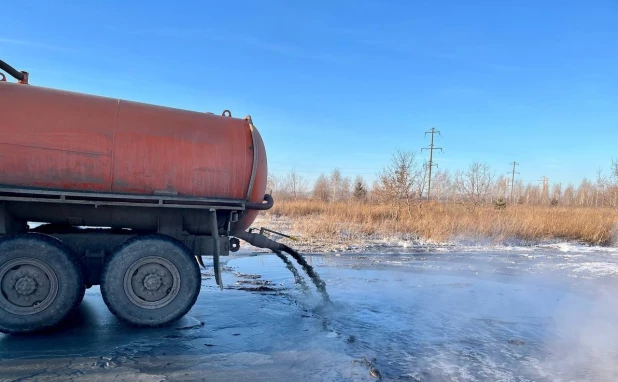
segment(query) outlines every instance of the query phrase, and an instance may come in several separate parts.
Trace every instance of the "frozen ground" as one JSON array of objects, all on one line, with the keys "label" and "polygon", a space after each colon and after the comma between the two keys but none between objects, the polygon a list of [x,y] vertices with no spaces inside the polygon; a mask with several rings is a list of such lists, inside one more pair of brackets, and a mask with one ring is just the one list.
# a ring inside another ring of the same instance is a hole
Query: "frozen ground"
[{"label": "frozen ground", "polygon": [[370,252],[346,252],[308,257],[326,283],[334,305],[323,307],[316,292],[305,296],[281,261],[271,254],[244,252],[228,258],[223,279],[229,289],[217,290],[209,272],[204,270],[204,285],[197,305],[183,320],[172,327],[152,330],[131,329],[119,323],[106,309],[96,288],[89,289],[79,312],[59,330],[46,335],[0,336],[0,381],[53,381],[62,380],[138,381],[233,380],[258,381],[352,381],[375,380],[379,373],[383,380],[426,381],[618,381],[618,249],[587,247],[560,243],[531,247],[518,246],[489,248],[475,245],[435,246],[403,242],[396,246],[377,243]]}]

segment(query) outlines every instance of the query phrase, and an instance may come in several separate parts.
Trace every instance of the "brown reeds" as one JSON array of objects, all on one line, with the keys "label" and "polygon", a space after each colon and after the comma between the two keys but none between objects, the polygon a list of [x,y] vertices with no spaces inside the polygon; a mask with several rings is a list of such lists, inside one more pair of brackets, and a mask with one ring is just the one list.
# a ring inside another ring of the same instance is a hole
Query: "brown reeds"
[{"label": "brown reeds", "polygon": [[583,242],[596,245],[611,245],[618,234],[618,210],[607,208],[547,206],[511,205],[502,210],[489,206],[483,206],[472,208],[458,204],[426,203],[404,207],[396,215],[391,206],[349,202],[331,203],[314,200],[284,200],[276,202],[273,209],[267,213],[266,217],[281,216],[287,218],[293,225],[293,230],[302,236],[325,241],[346,241],[371,237],[388,237],[405,235],[438,242],[448,242],[459,238],[488,240],[495,243],[503,243],[512,239],[530,242],[540,242],[546,240],[559,240]]}]

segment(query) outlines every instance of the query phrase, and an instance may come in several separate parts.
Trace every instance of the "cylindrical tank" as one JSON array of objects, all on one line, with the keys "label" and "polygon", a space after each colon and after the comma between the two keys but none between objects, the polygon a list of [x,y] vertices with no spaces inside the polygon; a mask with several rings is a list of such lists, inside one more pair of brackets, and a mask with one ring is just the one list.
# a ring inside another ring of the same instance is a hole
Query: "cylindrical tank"
[{"label": "cylindrical tank", "polygon": [[[160,193],[184,196],[231,199],[259,203],[264,199],[267,175],[266,153],[262,139],[250,118],[242,119],[170,108],[28,85],[0,82],[0,185],[78,191],[88,191],[148,195]],[[70,214],[79,214],[82,222],[113,227],[110,211],[59,205],[56,210],[48,205],[39,217],[36,208],[26,208],[22,205],[15,208],[18,219],[65,223],[70,209]],[[141,214],[135,221],[152,220],[153,209],[139,208],[122,214],[130,227],[131,215]],[[247,229],[259,211],[247,210],[242,215],[235,229]]]}]

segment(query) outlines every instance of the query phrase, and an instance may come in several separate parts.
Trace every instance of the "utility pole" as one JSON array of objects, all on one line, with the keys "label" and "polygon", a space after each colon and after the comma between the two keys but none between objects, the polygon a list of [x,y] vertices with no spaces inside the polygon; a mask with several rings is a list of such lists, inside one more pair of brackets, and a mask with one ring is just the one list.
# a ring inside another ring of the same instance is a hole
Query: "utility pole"
[{"label": "utility pole", "polygon": [[431,134],[431,142],[429,147],[427,148],[422,148],[421,151],[426,150],[426,149],[430,151],[430,155],[428,167],[429,168],[428,179],[428,185],[427,200],[430,201],[431,181],[432,166],[438,166],[433,164],[433,150],[438,150],[442,151],[442,148],[436,147],[434,147],[434,134],[436,134],[441,135],[439,131],[437,131],[433,126],[430,131],[426,132],[425,131],[425,136],[427,136],[427,134]]},{"label": "utility pole", "polygon": [[508,173],[512,174],[511,184],[511,188],[510,197],[512,203],[513,201],[513,194],[514,182],[515,174],[519,174],[519,172],[516,172],[515,169],[518,164],[519,166],[519,163],[515,162],[509,163],[513,165],[513,167],[512,171],[507,173],[508,175]]},{"label": "utility pole", "polygon": [[544,176],[539,180],[543,182],[543,187],[542,192],[543,194],[542,196],[544,199],[547,194],[548,196],[548,181],[549,179],[545,176]]}]

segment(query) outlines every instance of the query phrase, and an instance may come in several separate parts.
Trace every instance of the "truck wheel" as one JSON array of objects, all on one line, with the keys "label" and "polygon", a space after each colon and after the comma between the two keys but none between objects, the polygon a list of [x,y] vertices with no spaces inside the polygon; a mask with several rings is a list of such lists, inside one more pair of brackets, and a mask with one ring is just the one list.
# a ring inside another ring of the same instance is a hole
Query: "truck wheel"
[{"label": "truck wheel", "polygon": [[171,238],[160,235],[146,235],[130,239],[121,245],[106,261],[101,278],[101,290],[103,298],[110,311],[121,320],[135,326],[150,327],[162,326],[178,320],[192,308],[199,294],[201,286],[201,277],[198,265],[189,249],[183,244]]},{"label": "truck wheel", "polygon": [[82,272],[71,251],[58,240],[41,234],[24,234],[5,237],[0,242],[0,332],[9,333],[33,332],[55,326],[80,304],[85,292]]}]

